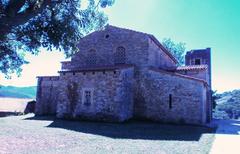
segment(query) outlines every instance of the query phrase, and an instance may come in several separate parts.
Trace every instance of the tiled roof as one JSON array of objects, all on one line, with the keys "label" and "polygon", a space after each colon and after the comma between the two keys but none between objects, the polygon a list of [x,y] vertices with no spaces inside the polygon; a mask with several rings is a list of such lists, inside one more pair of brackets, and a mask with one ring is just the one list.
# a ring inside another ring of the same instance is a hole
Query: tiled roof
[{"label": "tiled roof", "polygon": [[204,85],[208,85],[206,81],[202,79],[197,78],[190,76],[185,75],[177,73],[167,71],[160,69],[151,68],[150,70],[157,72],[159,72],[171,75],[180,77],[192,80],[198,81],[204,83]]},{"label": "tiled roof", "polygon": [[204,70],[208,68],[208,66],[206,65],[191,65],[187,66],[180,66],[175,69],[178,71],[183,71],[198,70]]}]

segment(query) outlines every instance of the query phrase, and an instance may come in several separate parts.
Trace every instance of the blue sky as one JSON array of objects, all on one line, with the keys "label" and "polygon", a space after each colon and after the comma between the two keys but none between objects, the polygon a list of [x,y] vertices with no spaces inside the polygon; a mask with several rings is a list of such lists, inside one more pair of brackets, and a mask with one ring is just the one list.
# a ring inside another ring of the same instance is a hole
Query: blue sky
[{"label": "blue sky", "polygon": [[[211,47],[212,49],[212,62],[213,88],[221,92],[236,89],[240,89],[240,18],[240,0],[140,0],[117,0],[114,6],[105,10],[109,17],[109,23],[113,25],[150,33],[156,36],[161,41],[164,37],[171,38],[177,42],[185,42],[188,50]],[[27,56],[31,63],[23,68],[24,70],[21,78],[13,77],[13,80],[6,80],[0,75],[1,80],[0,84],[21,86],[34,85],[36,84],[36,75],[55,75],[60,68],[60,61],[64,60],[64,56],[58,52],[48,53],[44,52],[37,56]]]}]

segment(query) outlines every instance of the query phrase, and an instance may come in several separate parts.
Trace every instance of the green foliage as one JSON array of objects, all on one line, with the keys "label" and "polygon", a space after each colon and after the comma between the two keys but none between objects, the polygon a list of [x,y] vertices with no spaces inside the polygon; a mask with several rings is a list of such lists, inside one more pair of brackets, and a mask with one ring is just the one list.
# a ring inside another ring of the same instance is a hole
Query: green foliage
[{"label": "green foliage", "polygon": [[163,46],[178,60],[179,64],[180,65],[184,65],[185,60],[184,56],[186,52],[186,50],[185,43],[179,42],[181,43],[176,43],[172,40],[169,38],[164,38],[162,42]]},{"label": "green foliage", "polygon": [[[81,5],[83,0],[79,0],[71,1],[67,0],[57,1],[55,4],[52,0],[51,4],[44,7],[43,11],[35,15],[34,13],[48,0],[44,0],[36,1],[38,0],[29,1],[25,0],[23,4],[18,1],[10,0],[9,2],[0,0],[0,27],[7,30],[0,30],[0,73],[4,73],[6,77],[10,77],[9,75],[16,72],[19,76],[22,70],[21,66],[28,63],[25,59],[25,53],[38,54],[40,47],[43,47],[50,51],[56,49],[64,52],[67,58],[68,57],[77,52],[77,42],[85,35],[95,30],[101,29],[107,24],[107,17],[101,9],[114,4],[114,0],[84,0],[88,2],[88,7],[82,10]],[[13,21],[14,17],[21,16],[21,20],[25,20],[22,15],[28,16],[32,14],[33,17],[26,21],[18,22],[23,24],[19,24]],[[8,26],[10,22],[13,26],[12,27]],[[8,31],[7,27],[11,27]]]},{"label": "green foliage", "polygon": [[[225,119],[231,118],[229,119],[239,119],[240,117],[240,90],[235,90],[231,92],[228,92],[221,94],[217,100],[217,101],[224,100],[226,101],[219,103],[218,102],[215,111],[215,117],[219,117],[220,114],[222,114],[221,117],[225,117]],[[226,98],[228,99],[225,99]]]},{"label": "green foliage", "polygon": [[218,99],[222,98],[217,94],[217,91],[211,91],[212,99],[213,110],[214,108],[215,110],[217,103],[217,99]]}]

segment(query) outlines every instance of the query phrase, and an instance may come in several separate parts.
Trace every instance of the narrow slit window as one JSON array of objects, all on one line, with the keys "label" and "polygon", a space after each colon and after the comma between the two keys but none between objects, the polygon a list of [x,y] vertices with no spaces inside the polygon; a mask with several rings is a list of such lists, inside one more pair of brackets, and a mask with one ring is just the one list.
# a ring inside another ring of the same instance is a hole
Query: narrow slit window
[{"label": "narrow slit window", "polygon": [[88,106],[89,105],[91,104],[91,91],[85,91],[84,95],[85,94],[84,98],[85,96],[85,100],[84,104]]},{"label": "narrow slit window", "polygon": [[169,94],[169,109],[172,109],[172,94]]}]

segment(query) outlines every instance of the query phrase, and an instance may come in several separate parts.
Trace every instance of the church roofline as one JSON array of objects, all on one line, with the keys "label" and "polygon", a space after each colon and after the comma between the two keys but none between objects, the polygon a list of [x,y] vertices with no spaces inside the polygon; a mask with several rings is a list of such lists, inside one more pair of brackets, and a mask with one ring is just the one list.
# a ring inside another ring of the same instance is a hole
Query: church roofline
[{"label": "church roofline", "polygon": [[146,33],[143,32],[130,29],[124,28],[119,27],[111,25],[107,25],[106,28],[110,27],[113,28],[121,29],[126,30],[137,33],[142,34],[151,39],[159,48],[163,50],[163,52],[164,52],[177,64],[178,62],[176,58],[164,47],[154,35]]},{"label": "church roofline", "polygon": [[59,78],[59,76],[38,76],[35,78]]},{"label": "church roofline", "polygon": [[150,34],[148,34],[148,36],[161,50],[162,48],[163,53],[164,51],[177,65],[178,62],[174,56],[162,45],[154,35]]},{"label": "church roofline", "polygon": [[204,50],[204,48],[200,49],[193,49],[189,51],[188,50],[186,54],[190,54],[204,52],[211,52],[211,48],[209,47],[205,48]]},{"label": "church roofline", "polygon": [[107,30],[108,28],[112,28],[124,30],[136,33],[141,34],[144,36],[146,36],[146,37],[151,39],[161,50],[162,48],[162,51],[168,55],[174,62],[174,63],[178,64],[178,62],[176,58],[164,47],[154,35],[147,33],[143,32],[130,29],[121,27],[119,27],[111,25],[109,25],[109,24],[105,26],[104,29],[101,29],[93,32],[89,34],[82,38],[83,39],[88,36],[91,35],[91,34],[96,32],[103,31]]},{"label": "church roofline", "polygon": [[124,65],[108,66],[91,67],[86,67],[88,68],[84,67],[84,68],[71,69],[67,69],[59,71],[59,73],[70,72],[81,72],[96,71],[113,71],[119,69],[124,69],[134,67],[134,65],[129,65],[131,64],[127,65],[129,64],[124,64]]},{"label": "church roofline", "polygon": [[59,63],[68,63],[72,61],[70,61],[62,61]]}]

